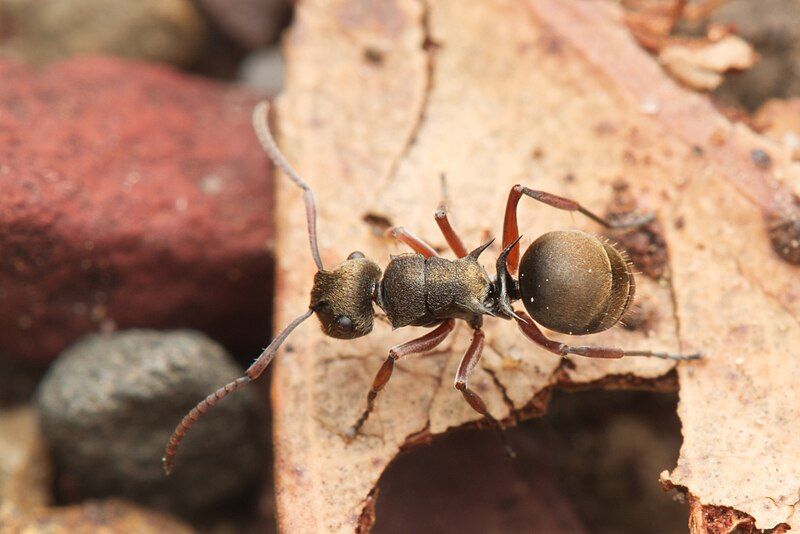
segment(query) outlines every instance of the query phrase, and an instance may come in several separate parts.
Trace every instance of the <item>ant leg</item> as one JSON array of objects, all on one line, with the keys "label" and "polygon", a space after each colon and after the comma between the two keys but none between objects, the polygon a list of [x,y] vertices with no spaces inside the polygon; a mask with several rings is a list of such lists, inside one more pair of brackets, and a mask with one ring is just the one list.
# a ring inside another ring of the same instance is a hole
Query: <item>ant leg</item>
[{"label": "ant leg", "polygon": [[447,242],[458,258],[466,257],[468,253],[463,243],[452,227],[448,218],[446,205],[440,205],[435,214],[435,219]]},{"label": "ant leg", "polygon": [[407,355],[430,351],[441,343],[453,331],[455,324],[455,319],[448,319],[441,323],[437,328],[418,338],[390,348],[388,357],[376,374],[371,388],[367,396],[367,407],[354,425],[346,434],[348,439],[354,438],[368,418],[374,408],[374,403],[378,393],[385,387],[393,372],[395,361]]},{"label": "ant leg", "polygon": [[685,354],[673,354],[648,350],[638,351],[633,351],[607,347],[577,346],[572,346],[547,338],[525,312],[517,312],[520,317],[516,319],[521,332],[532,341],[553,353],[562,356],[573,354],[592,358],[611,359],[616,359],[628,356],[642,356],[673,360],[677,361],[696,360],[701,358],[701,353]]},{"label": "ant leg", "polygon": [[416,252],[424,256],[426,259],[437,255],[436,251],[427,243],[413,234],[403,226],[392,227],[388,232],[396,239],[407,245]]},{"label": "ant leg", "polygon": [[459,259],[467,256],[468,252],[460,238],[453,228],[448,218],[448,199],[446,179],[444,173],[441,175],[442,199],[435,213],[435,220],[450,247]]},{"label": "ant leg", "polygon": [[473,338],[459,365],[455,380],[455,388],[460,391],[467,402],[475,411],[482,415],[487,422],[497,431],[507,454],[511,457],[516,456],[508,444],[500,422],[489,413],[485,403],[478,394],[468,387],[468,380],[470,375],[481,358],[484,342],[484,333],[479,327],[473,330]]},{"label": "ant leg", "polygon": [[[555,208],[567,211],[577,211],[609,229],[616,229],[636,227],[649,223],[653,219],[652,214],[624,221],[611,221],[597,215],[582,206],[577,202],[573,200],[542,191],[535,190],[516,184],[509,193],[504,220],[503,233],[503,245],[504,249],[513,243],[519,236],[517,217],[517,208],[519,201],[523,195],[527,196]],[[515,245],[508,255],[507,266],[510,273],[516,273],[519,263],[519,246]]]},{"label": "ant leg", "polygon": [[451,225],[447,213],[447,209],[445,205],[440,205],[435,214],[435,220],[450,247],[454,252],[458,258],[463,258],[467,256],[468,252],[463,243]]}]

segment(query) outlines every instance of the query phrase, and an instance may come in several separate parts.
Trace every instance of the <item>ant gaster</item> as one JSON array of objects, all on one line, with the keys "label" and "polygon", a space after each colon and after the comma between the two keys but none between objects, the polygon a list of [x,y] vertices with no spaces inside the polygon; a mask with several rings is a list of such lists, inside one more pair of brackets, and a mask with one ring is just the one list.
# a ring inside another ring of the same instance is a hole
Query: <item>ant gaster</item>
[{"label": "ant gaster", "polygon": [[[331,271],[324,268],[318,249],[316,233],[316,206],[313,192],[281,154],[267,126],[268,104],[262,101],[253,112],[255,134],[272,160],[298,187],[303,188],[311,253],[318,269],[314,277],[309,309],[284,328],[247,370],[245,375],[210,394],[184,417],[169,440],[164,459],[165,470],[169,474],[177,448],[185,434],[198,418],[223,398],[261,375],[289,334],[312,314],[316,314],[326,335],[337,339],[354,339],[372,332],[376,304],[383,311],[394,329],[414,325],[433,329],[419,338],[392,347],[374,379],[367,397],[367,407],[346,436],[353,439],[372,412],[377,394],[384,388],[398,359],[434,349],[453,331],[456,318],[468,322],[474,334],[457,370],[454,384],[469,404],[499,431],[500,424],[489,412],[482,398],[469,387],[469,375],[479,361],[484,343],[482,324],[484,314],[516,322],[524,335],[547,350],[561,356],[571,354],[594,358],[620,358],[624,356],[645,356],[676,360],[698,359],[700,354],[676,355],[648,350],[630,351],[614,348],[569,345],[547,338],[534,321],[553,331],[576,336],[600,332],[614,326],[630,306],[635,290],[634,278],[624,254],[611,244],[585,232],[574,230],[549,232],[534,240],[519,261],[519,234],[516,214],[518,202],[524,195],[561,210],[576,211],[609,228],[636,227],[652,220],[648,216],[625,222],[605,220],[572,200],[518,185],[511,188],[506,207],[503,231],[503,249],[496,262],[496,276],[490,279],[478,260],[492,240],[468,252],[449,222],[444,204],[435,212],[435,219],[457,260],[439,257],[432,247],[401,226],[390,229],[393,236],[415,252],[392,257],[383,274],[378,264],[356,251]],[[521,300],[527,313],[513,310],[512,301]],[[520,267],[518,280],[512,277]]]}]

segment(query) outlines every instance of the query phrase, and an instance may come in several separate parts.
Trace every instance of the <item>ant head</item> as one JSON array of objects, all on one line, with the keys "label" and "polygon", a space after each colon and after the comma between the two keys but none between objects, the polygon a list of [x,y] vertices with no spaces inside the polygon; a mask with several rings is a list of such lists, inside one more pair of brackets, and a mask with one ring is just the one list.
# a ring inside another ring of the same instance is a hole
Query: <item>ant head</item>
[{"label": "ant head", "polygon": [[354,252],[346,261],[331,271],[321,270],[316,273],[312,290],[310,308],[317,314],[326,335],[340,339],[352,339],[366,335],[372,331],[374,312],[372,303],[374,293],[381,276],[381,269],[376,263],[358,252]]}]

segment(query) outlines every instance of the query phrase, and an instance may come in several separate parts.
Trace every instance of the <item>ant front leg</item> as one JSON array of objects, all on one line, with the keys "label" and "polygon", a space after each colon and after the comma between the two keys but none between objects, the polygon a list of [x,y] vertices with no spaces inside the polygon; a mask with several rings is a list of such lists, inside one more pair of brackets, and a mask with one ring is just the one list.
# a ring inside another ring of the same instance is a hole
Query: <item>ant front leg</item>
[{"label": "ant front leg", "polygon": [[469,377],[480,360],[484,344],[484,332],[479,328],[475,328],[472,340],[459,365],[455,380],[455,388],[461,392],[464,398],[475,411],[482,415],[487,422],[497,431],[505,449],[507,454],[511,457],[515,456],[514,452],[508,444],[500,422],[490,414],[483,399],[469,387],[468,383]]},{"label": "ant front leg", "polygon": [[376,374],[367,397],[367,407],[354,425],[347,433],[347,438],[351,439],[355,437],[374,409],[374,403],[378,393],[383,389],[391,377],[396,360],[408,355],[430,351],[443,342],[446,337],[451,333],[455,325],[454,319],[448,319],[441,323],[437,328],[418,338],[391,348],[388,357]]},{"label": "ant front leg", "polygon": [[648,350],[638,351],[633,351],[607,347],[579,346],[572,346],[547,338],[526,313],[522,312],[517,312],[520,317],[516,319],[521,332],[532,341],[551,352],[560,356],[571,354],[593,358],[608,359],[616,359],[628,356],[642,356],[679,361],[696,360],[701,358],[701,353],[685,354],[673,354]]},{"label": "ant front leg", "polygon": [[[509,193],[504,220],[503,231],[503,248],[510,246],[519,236],[517,217],[517,207],[520,199],[524,195],[555,208],[567,211],[577,211],[609,229],[618,229],[636,227],[652,222],[652,215],[647,215],[625,221],[611,221],[593,213],[576,201],[539,190],[535,190],[516,184]],[[519,245],[514,245],[507,257],[507,268],[511,274],[516,273],[519,263]]]}]

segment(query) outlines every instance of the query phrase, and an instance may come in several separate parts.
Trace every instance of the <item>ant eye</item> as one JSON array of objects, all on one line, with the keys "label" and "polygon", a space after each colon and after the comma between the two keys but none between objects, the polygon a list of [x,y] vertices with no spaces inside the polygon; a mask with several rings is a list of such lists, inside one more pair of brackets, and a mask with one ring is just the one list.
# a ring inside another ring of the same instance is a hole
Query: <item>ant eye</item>
[{"label": "ant eye", "polygon": [[346,316],[339,316],[336,320],[337,327],[342,331],[348,332],[352,330],[353,326],[352,320]]}]

